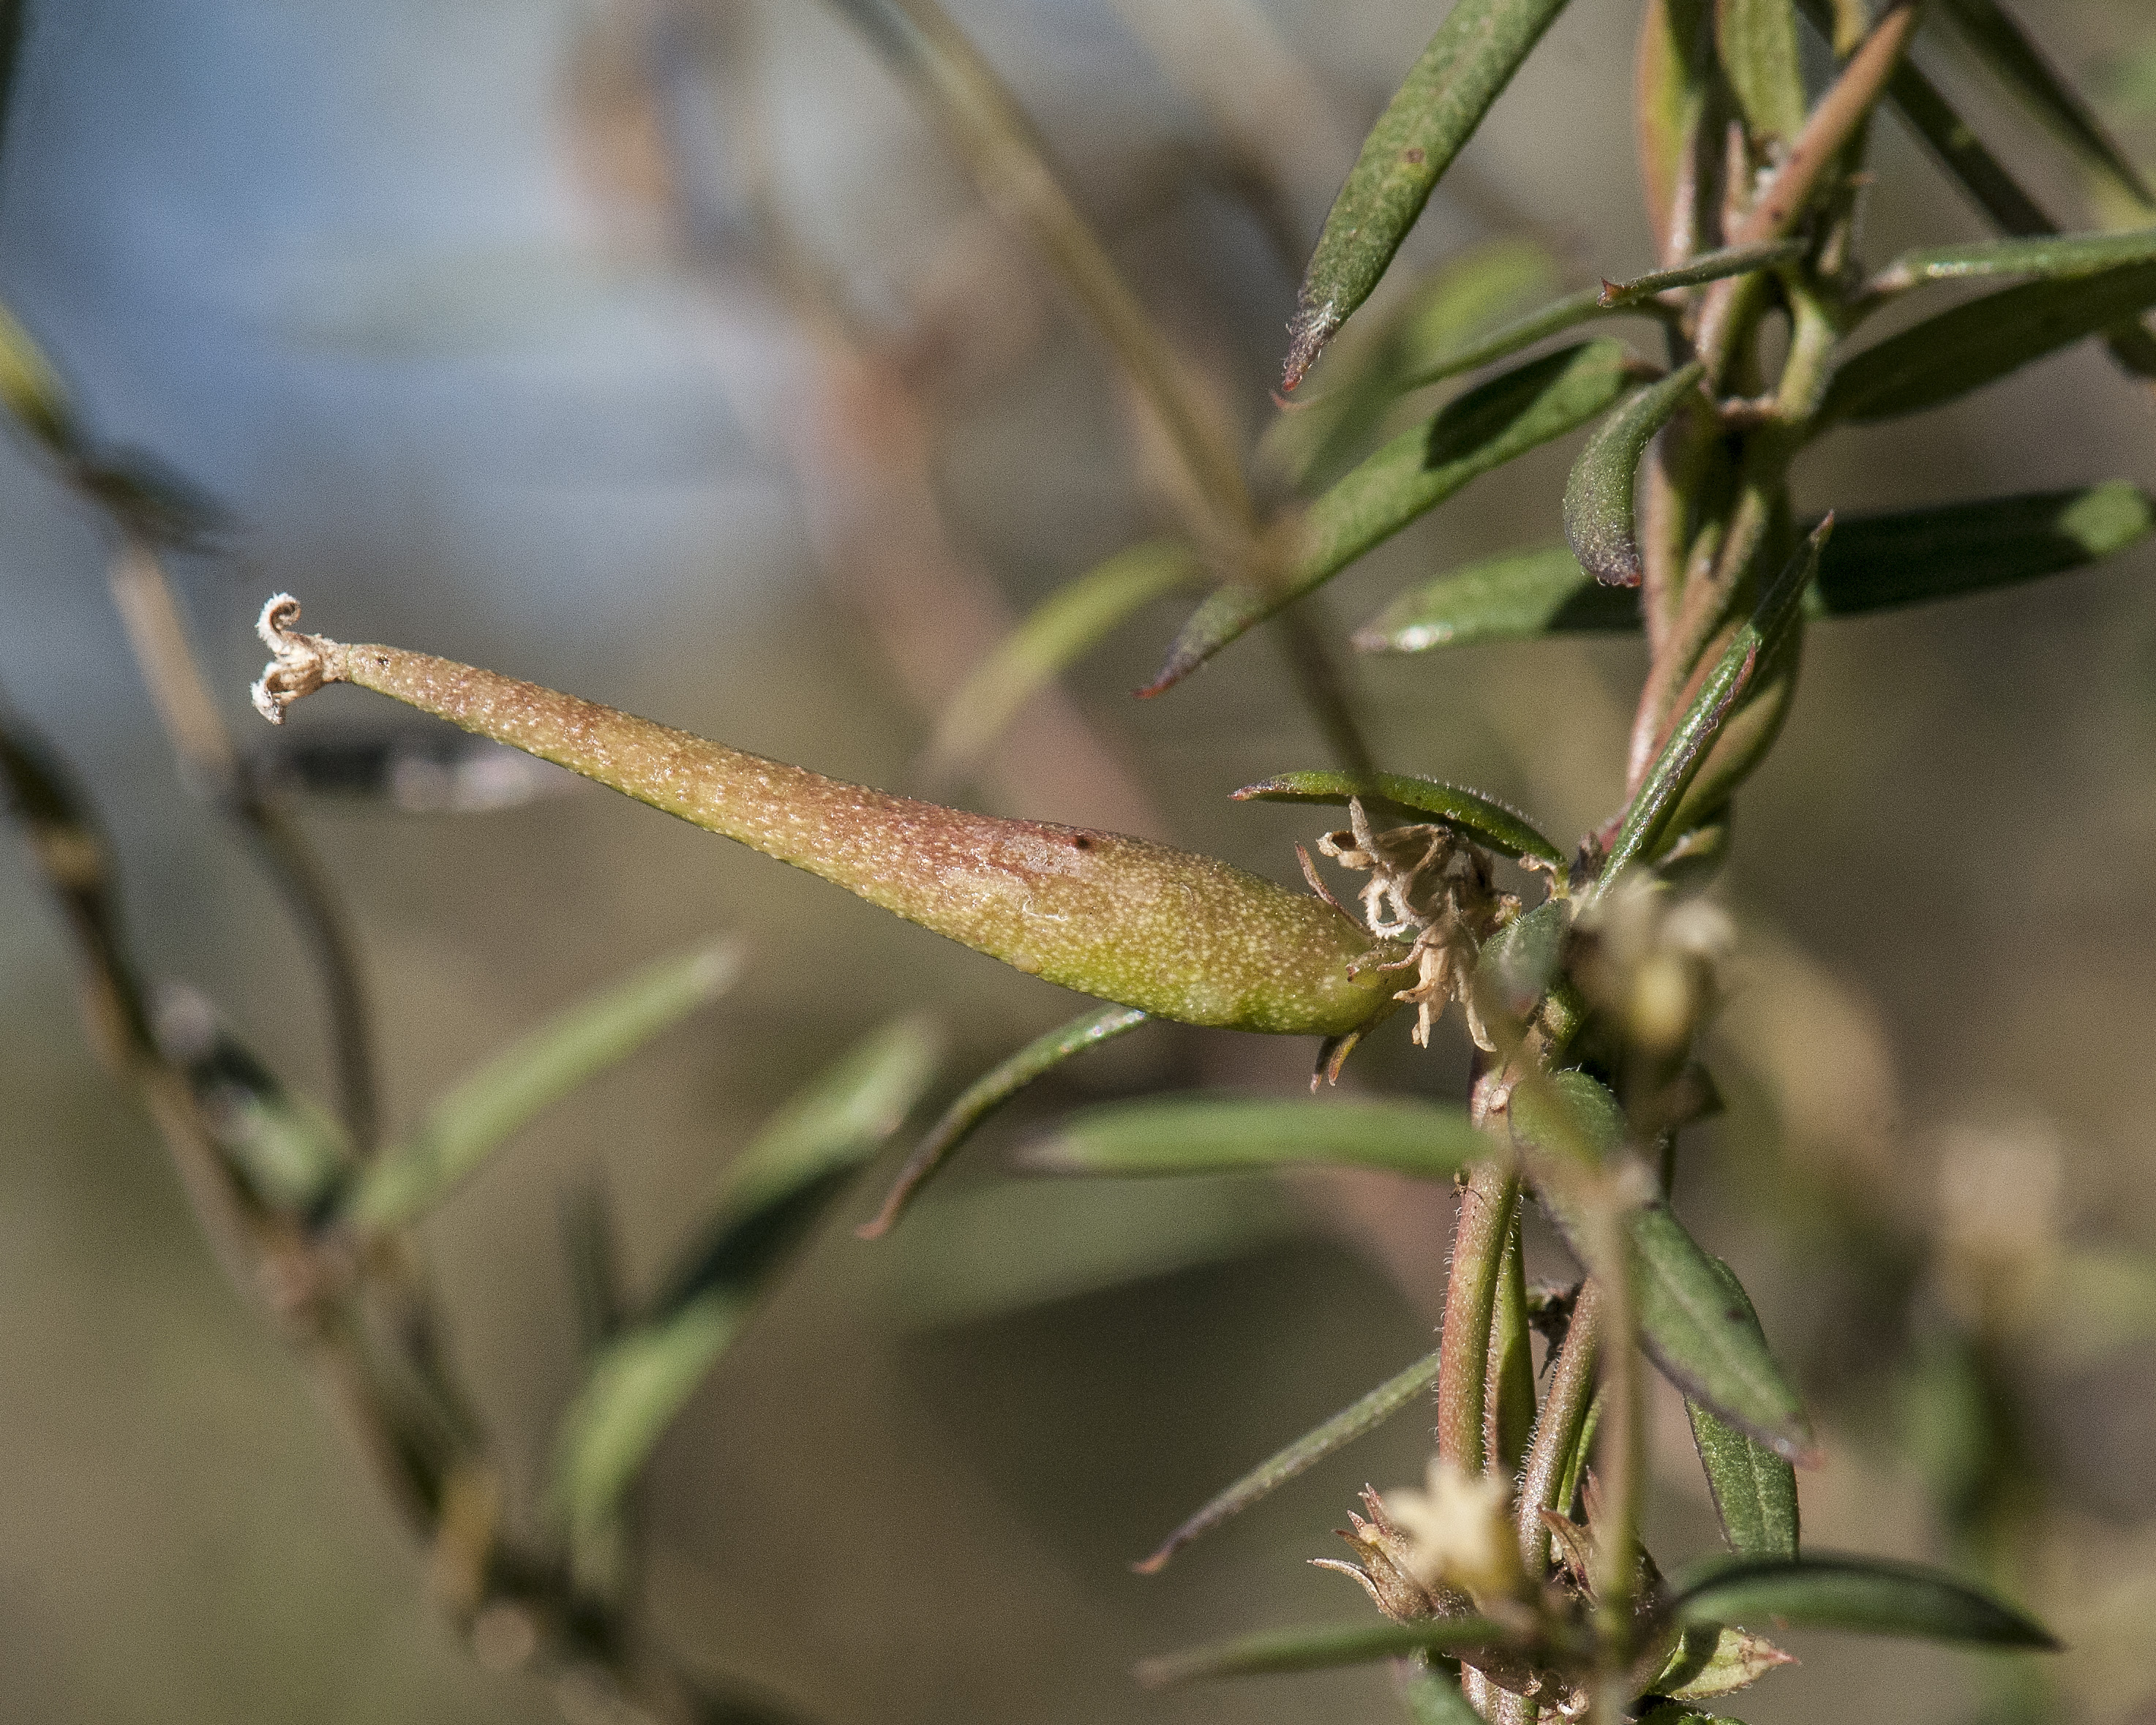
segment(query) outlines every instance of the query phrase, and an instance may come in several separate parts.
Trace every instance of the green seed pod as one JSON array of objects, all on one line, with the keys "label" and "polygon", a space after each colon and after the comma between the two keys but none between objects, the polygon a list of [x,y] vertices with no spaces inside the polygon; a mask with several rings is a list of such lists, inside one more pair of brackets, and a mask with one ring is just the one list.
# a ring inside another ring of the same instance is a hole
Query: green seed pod
[{"label": "green seed pod", "polygon": [[254,691],[257,708],[275,722],[289,703],[326,682],[353,682],[570,769],[662,810],[814,874],[927,929],[1069,988],[1189,1024],[1252,1031],[1337,1036],[1357,1029],[1389,1007],[1395,982],[1373,970],[1350,971],[1372,952],[1371,937],[1336,908],[1216,860],[1133,838],[1039,822],[992,818],[843,783],[493,672],[390,646],[346,644],[296,632],[298,603],[281,594],[265,607],[259,629],[276,658]]}]

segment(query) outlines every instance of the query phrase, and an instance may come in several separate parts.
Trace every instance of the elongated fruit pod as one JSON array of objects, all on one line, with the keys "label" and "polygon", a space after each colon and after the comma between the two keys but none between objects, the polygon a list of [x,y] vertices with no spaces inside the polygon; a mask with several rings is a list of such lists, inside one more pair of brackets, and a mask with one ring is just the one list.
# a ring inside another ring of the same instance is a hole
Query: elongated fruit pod
[{"label": "elongated fruit pod", "polygon": [[296,631],[298,602],[280,594],[265,607],[258,629],[275,657],[254,691],[256,706],[275,722],[290,702],[327,682],[353,682],[568,768],[658,809],[814,874],[915,923],[1066,988],[1188,1024],[1261,1032],[1341,1036],[1383,1011],[1397,983],[1356,963],[1371,956],[1371,938],[1336,908],[1218,860],[1134,838],[1044,823],[991,818],[845,783],[493,672],[390,646],[348,645]]}]

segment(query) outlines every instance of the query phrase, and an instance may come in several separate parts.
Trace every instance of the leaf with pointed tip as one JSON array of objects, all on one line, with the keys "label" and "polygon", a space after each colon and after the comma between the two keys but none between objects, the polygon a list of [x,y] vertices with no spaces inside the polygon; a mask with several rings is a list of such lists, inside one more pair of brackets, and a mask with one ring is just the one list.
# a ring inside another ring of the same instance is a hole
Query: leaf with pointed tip
[{"label": "leaf with pointed tip", "polygon": [[1264,1461],[1221,1491],[1172,1532],[1151,1556],[1132,1566],[1140,1574],[1156,1574],[1179,1549],[1247,1508],[1346,1445],[1369,1431],[1424,1394],[1436,1382],[1440,1355],[1431,1353]]},{"label": "leaf with pointed tip", "polygon": [[1142,1661],[1135,1671],[1139,1683],[1150,1688],[1223,1677],[1322,1669],[1427,1653],[1456,1656],[1472,1664],[1476,1651],[1508,1645],[1513,1639],[1501,1625],[1479,1618],[1464,1616],[1408,1625],[1360,1622],[1273,1630]]},{"label": "leaf with pointed tip", "polygon": [[[1811,1449],[1811,1435],[1801,1402],[1775,1362],[1748,1303],[1732,1297],[1719,1268],[1659,1198],[1631,1209],[1626,1221],[1633,1251],[1632,1279],[1642,1348],[1678,1389],[1788,1457],[1803,1456]],[[1570,1170],[1599,1168],[1622,1152],[1627,1137],[1624,1116],[1613,1094],[1587,1074],[1569,1071],[1522,1081],[1516,1088],[1509,1115],[1513,1141],[1529,1154],[1541,1200],[1568,1245],[1592,1274],[1595,1270],[1594,1238],[1584,1206],[1573,1198]]]},{"label": "leaf with pointed tip", "polygon": [[1676,1702],[1711,1699],[1746,1689],[1776,1667],[1796,1662],[1791,1656],[1763,1637],[1739,1629],[1705,1625],[1684,1630],[1664,1667],[1650,1688],[1650,1692]]},{"label": "leaf with pointed tip", "polygon": [[[2020,495],[1864,516],[1839,517],[1803,608],[1810,619],[1852,616],[1900,606],[1948,599],[2082,568],[2143,538],[2156,523],[2156,501],[2129,481],[2118,480],[2077,490]],[[1635,597],[1599,586],[1564,547],[1506,554],[1461,568],[1404,593],[1355,634],[1362,651],[1406,653],[1574,632],[1634,632],[1640,626]]]},{"label": "leaf with pointed tip", "polygon": [[1472,1125],[1464,1107],[1404,1097],[1263,1097],[1200,1094],[1101,1105],[1078,1111],[1021,1154],[1020,1166],[1046,1173],[1131,1177],[1214,1173],[1308,1163],[1372,1168],[1424,1178],[1450,1178],[1469,1163],[1491,1153],[1491,1142]]},{"label": "leaf with pointed tip", "polygon": [[1798,62],[1794,23],[1789,0],[1717,0],[1716,47],[1724,74],[1749,131],[1755,139],[1794,141],[1805,122],[1807,105]]},{"label": "leaf with pointed tip", "polygon": [[2156,227],[2128,231],[2049,234],[1914,250],[1902,254],[1881,270],[1867,285],[1866,294],[1891,294],[1923,284],[2017,275],[2055,279],[2089,275],[2114,267],[2156,258]]},{"label": "leaf with pointed tip", "polygon": [[1082,1015],[1040,1036],[990,1070],[958,1096],[927,1134],[901,1169],[877,1216],[855,1231],[864,1239],[879,1238],[891,1228],[927,1183],[987,1119],[1021,1090],[1065,1061],[1149,1021],[1149,1015],[1134,1008],[1111,1007]]},{"label": "leaf with pointed tip", "polygon": [[410,1223],[439,1203],[510,1137],[548,1106],[632,1054],[731,986],[741,964],[739,944],[731,937],[644,966],[624,980],[573,1004],[471,1074],[438,1101],[411,1137],[388,1149],[367,1168],[350,1199],[350,1216],[363,1230],[378,1230]]},{"label": "leaf with pointed tip", "polygon": [[1299,549],[1276,583],[1265,587],[1232,584],[1217,590],[1183,625],[1158,675],[1140,693],[1157,696],[1224,648],[1478,477],[1597,418],[1631,387],[1637,366],[1620,343],[1603,340],[1563,349],[1502,374],[1445,405],[1430,421],[1389,441],[1311,504],[1298,526]]},{"label": "leaf with pointed tip", "polygon": [[2118,197],[2144,208],[2156,208],[2156,195],[2076,93],[2060,77],[2018,23],[1995,0],[1944,0],[1940,11],[1992,74],[2094,175]]},{"label": "leaf with pointed tip", "polygon": [[1291,392],[1340,325],[1368,298],[1419,215],[1435,186],[1564,4],[1566,0],[1458,0],[1369,134],[1326,220],[1299,293],[1282,387]]},{"label": "leaf with pointed tip", "polygon": [[1024,703],[1147,603],[1197,581],[1201,565],[1189,547],[1170,540],[1131,547],[1057,588],[981,660],[944,708],[927,752],[923,770],[941,779],[960,778],[975,770]]},{"label": "leaf with pointed tip", "polygon": [[1566,536],[1579,564],[1604,586],[1639,587],[1645,568],[1633,522],[1636,470],[1650,441],[1696,392],[1706,371],[1702,362],[1696,359],[1636,395],[1610,414],[1590,439],[1571,470],[1564,492],[1563,511]]},{"label": "leaf with pointed tip", "polygon": [[[1688,1399],[1686,1410],[1725,1538],[1732,1551],[1745,1556],[1794,1558],[1798,1554],[1800,1524],[1797,1484],[1791,1462],[1746,1433],[1727,1425],[1707,1404]],[[1755,1329],[1758,1325],[1756,1312],[1736,1276],[1722,1260],[1710,1260],[1731,1301]]]},{"label": "leaf with pointed tip", "polygon": [[780,1111],[729,1168],[713,1217],[644,1316],[597,1351],[583,1384],[557,1428],[548,1486],[549,1508],[569,1529],[572,1548],[589,1548],[613,1527],[623,1498],[661,1435],[738,1332],[781,1264],[834,1196],[841,1183],[896,1129],[933,1075],[937,1038],[924,1019],[906,1018],[866,1038]]},{"label": "leaf with pointed tip", "polygon": [[1605,281],[1598,295],[1598,304],[1611,310],[1631,307],[1665,291],[1709,283],[1779,266],[1802,258],[1809,245],[1802,239],[1781,239],[1705,252],[1681,264],[1620,281]]},{"label": "leaf with pointed tip", "polygon": [[1815,573],[1833,522],[1831,516],[1814,530],[1736,633],[1675,727],[1631,801],[1609,850],[1595,891],[1601,894],[1634,862],[1650,859],[1668,832],[1685,793],[1761,663],[1773,656],[1797,624],[1802,598]]},{"label": "leaf with pointed tip", "polygon": [[1440,819],[1509,858],[1535,857],[1554,865],[1563,860],[1560,851],[1517,811],[1479,793],[1415,776],[1383,773],[1358,775],[1332,771],[1308,771],[1279,775],[1235,791],[1233,799],[1346,806],[1351,797]]},{"label": "leaf with pointed tip", "polygon": [[1986,1645],[2056,1651],[2061,1644],[2041,1625],[1974,1586],[1923,1566],[1861,1557],[1815,1554],[1796,1558],[1725,1558],[1695,1564],[1676,1579],[1666,1609],[1682,1625],[1763,1625],[1834,1629]]},{"label": "leaf with pointed tip", "polygon": [[2156,261],[2144,261],[2076,276],[2029,282],[1965,303],[1876,343],[1840,364],[1820,408],[1821,419],[1866,423],[1918,412],[1945,403],[2156,305]]}]

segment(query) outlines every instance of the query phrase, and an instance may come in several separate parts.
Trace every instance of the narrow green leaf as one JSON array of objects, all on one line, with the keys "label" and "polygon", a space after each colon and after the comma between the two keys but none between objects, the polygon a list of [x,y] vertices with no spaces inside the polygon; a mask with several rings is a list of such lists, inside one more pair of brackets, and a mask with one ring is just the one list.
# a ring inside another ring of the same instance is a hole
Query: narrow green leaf
[{"label": "narrow green leaf", "polygon": [[1611,406],[1633,382],[1636,366],[1619,342],[1602,341],[1559,350],[1491,379],[1445,406],[1428,424],[1392,439],[1312,503],[1300,524],[1300,550],[1277,584],[1264,588],[1238,584],[1221,588],[1186,622],[1157,678],[1141,693],[1153,696],[1171,686],[1224,647],[1486,472],[1591,421]]},{"label": "narrow green leaf", "polygon": [[1668,256],[1677,232],[1691,233],[1698,190],[1697,175],[1687,172],[1704,123],[1711,82],[1712,11],[1711,0],[1647,0],[1641,21],[1634,80],[1635,124],[1656,253]]},{"label": "narrow green leaf", "polygon": [[1260,1097],[1199,1094],[1105,1104],[1079,1111],[1020,1155],[1020,1166],[1045,1173],[1122,1176],[1203,1175],[1308,1163],[1373,1168],[1423,1178],[1449,1178],[1470,1162],[1490,1154],[1491,1147],[1460,1106],[1402,1097]]},{"label": "narrow green leaf", "polygon": [[0,305],[0,400],[32,434],[54,453],[66,458],[76,453],[79,439],[66,388],[34,339],[4,305]]},{"label": "narrow green leaf", "polygon": [[[1798,1555],[1800,1527],[1797,1482],[1789,1461],[1722,1420],[1708,1405],[1688,1399],[1686,1409],[1724,1536],[1732,1551],[1741,1555],[1787,1558]],[[1757,1314],[1737,1277],[1725,1262],[1711,1260],[1729,1299],[1756,1329]]]},{"label": "narrow green leaf", "polygon": [[1308,771],[1280,775],[1235,791],[1233,799],[1345,806],[1351,798],[1439,818],[1509,858],[1533,857],[1554,865],[1563,860],[1555,844],[1537,831],[1519,812],[1479,793],[1416,776],[1383,773],[1358,775],[1331,771]]},{"label": "narrow green leaf", "polygon": [[1945,599],[2082,568],[2142,539],[2156,523],[2156,501],[2130,482],[2118,480],[2076,490],[2021,495],[1839,521],[1824,553],[1805,609],[1812,615],[1850,616],[1892,607]]},{"label": "narrow green leaf", "polygon": [[1650,1686],[1650,1692],[1676,1702],[1712,1699],[1748,1687],[1776,1667],[1794,1662],[1793,1656],[1763,1638],[1739,1629],[1705,1625],[1684,1630],[1663,1669]]},{"label": "narrow green leaf", "polygon": [[1789,0],[1717,0],[1717,49],[1725,75],[1753,138],[1794,141],[1804,126],[1807,105],[1798,62],[1794,21]]},{"label": "narrow green leaf", "polygon": [[1598,304],[1610,310],[1629,307],[1664,292],[1770,269],[1802,258],[1809,245],[1802,239],[1784,239],[1706,252],[1682,264],[1620,281],[1604,281],[1598,296]]},{"label": "narrow green leaf", "polygon": [[1611,413],[1594,434],[1570,471],[1563,501],[1566,536],[1580,565],[1604,585],[1625,588],[1640,586],[1645,570],[1633,521],[1636,470],[1650,441],[1696,392],[1705,372],[1703,362],[1696,359],[1636,395]]},{"label": "narrow green leaf", "polygon": [[1156,598],[1195,583],[1202,570],[1194,552],[1179,542],[1161,540],[1130,547],[1059,588],[982,660],[945,707],[927,753],[925,771],[946,779],[964,776],[977,767],[1026,701],[1098,644],[1116,626]]},{"label": "narrow green leaf", "polygon": [[2044,235],[1915,250],[1901,254],[1878,273],[1866,288],[1869,294],[1890,294],[1923,284],[2010,275],[2024,275],[2054,279],[2082,275],[2156,257],[2156,227],[2128,231]]},{"label": "narrow green leaf", "polygon": [[863,1239],[875,1239],[888,1232],[929,1179],[953,1156],[987,1118],[1023,1089],[1067,1060],[1150,1021],[1147,1014],[1134,1008],[1111,1007],[1084,1014],[1042,1035],[991,1069],[957,1098],[922,1139],[901,1169],[877,1216],[855,1230]]},{"label": "narrow green leaf", "polygon": [[[1822,619],[1949,598],[2082,568],[2138,542],[2156,524],[2156,501],[2130,482],[2120,480],[2077,490],[2020,495],[1864,516],[1839,517],[1803,603],[1805,616]],[[1408,653],[1573,632],[1635,632],[1640,626],[1636,602],[1630,593],[1599,587],[1564,547],[1508,554],[1462,568],[1402,594],[1355,634],[1355,644],[1363,651]]]},{"label": "narrow green leaf", "polygon": [[2089,109],[1997,0],[1945,0],[1940,10],[1987,69],[2116,196],[2144,208],[2156,208],[2156,195]]},{"label": "narrow green leaf", "polygon": [[782,1263],[835,1195],[840,1183],[896,1129],[933,1075],[937,1038],[924,1019],[901,1019],[865,1039],[779,1111],[729,1168],[713,1216],[642,1319],[601,1348],[557,1431],[548,1487],[548,1504],[570,1531],[572,1547],[590,1547],[612,1527],[622,1500],[660,1436],[737,1332]]},{"label": "narrow green leaf", "polygon": [[1965,303],[1856,353],[1838,368],[1820,409],[1822,420],[1876,421],[1933,408],[1986,385],[2060,349],[2135,316],[2156,303],[2156,262],[2144,261],[2081,276],[2026,283]]},{"label": "narrow green leaf", "polygon": [[750,1286],[807,1230],[840,1183],[875,1154],[911,1112],[935,1076],[942,1037],[925,1018],[906,1016],[869,1035],[815,1079],[774,1116],[729,1166],[701,1239],[681,1256],[658,1302],[660,1311],[671,1310],[711,1288]]},{"label": "narrow green leaf", "polygon": [[1531,639],[1553,633],[1637,631],[1640,625],[1639,600],[1633,591],[1604,587],[1582,569],[1568,547],[1558,547],[1506,554],[1461,567],[1401,594],[1355,634],[1353,643],[1362,652],[1418,653],[1440,648]]},{"label": "narrow green leaf", "polygon": [[646,965],[623,981],[576,1003],[511,1045],[439,1099],[410,1138],[386,1150],[367,1170],[351,1201],[351,1216],[360,1227],[374,1231],[411,1222],[441,1201],[506,1139],[548,1106],[606,1069],[619,1063],[728,988],[739,970],[740,948],[731,938]]},{"label": "narrow green leaf", "polygon": [[1482,1717],[1462,1692],[1456,1669],[1423,1666],[1419,1668],[1403,1667],[1399,1681],[1400,1696],[1414,1725],[1481,1725]]},{"label": "narrow green leaf", "polygon": [[210,1002],[189,988],[160,990],[156,1016],[157,1042],[162,1055],[183,1072],[219,1151],[259,1203],[275,1212],[312,1221],[352,1169],[351,1144],[341,1124],[312,1098],[289,1089],[224,1024]]},{"label": "narrow green leaf", "polygon": [[1772,586],[1762,595],[1751,618],[1739,629],[1675,728],[1629,806],[1609,849],[1595,891],[1604,891],[1632,863],[1651,856],[1686,790],[1759,664],[1775,651],[1795,624],[1803,594],[1812,581],[1833,522],[1831,516],[1811,533]]},{"label": "narrow green leaf", "polygon": [[1408,1625],[1362,1622],[1266,1631],[1227,1642],[1142,1661],[1136,1669],[1137,1680],[1146,1687],[1163,1687],[1194,1681],[1327,1668],[1426,1653],[1459,1656],[1471,1663],[1476,1651],[1506,1645],[1512,1640],[1502,1625],[1481,1618],[1461,1617]]},{"label": "narrow green leaf", "polygon": [[1553,897],[1525,912],[1483,944],[1473,985],[1480,1009],[1486,1020],[1522,1023],[1560,976],[1563,959],[1573,921],[1570,901]]},{"label": "narrow green leaf", "polygon": [[1635,306],[1612,307],[1604,305],[1602,287],[1582,289],[1517,317],[1473,340],[1450,346],[1429,354],[1407,372],[1398,387],[1404,393],[1470,372],[1510,357],[1547,338],[1586,322],[1597,321],[1619,310],[1635,310]]},{"label": "narrow green leaf", "polygon": [[2056,1651],[2060,1645],[2050,1633],[2026,1616],[1970,1584],[1922,1566],[1860,1557],[1812,1555],[1799,1558],[1724,1558],[1697,1564],[1677,1577],[1668,1609],[1684,1625],[1765,1624],[1776,1626],[1827,1628],[1989,1645]]},{"label": "narrow green leaf", "polygon": [[1424,208],[1435,184],[1560,10],[1565,0],[1458,0],[1366,140],[1358,159],[1329,213],[1299,293],[1282,387],[1291,392],[1337,327],[1367,299]]},{"label": "narrow green leaf", "polygon": [[1220,1492],[1172,1532],[1152,1554],[1132,1567],[1140,1574],[1157,1574],[1179,1549],[1255,1503],[1328,1455],[1369,1431],[1424,1394],[1436,1381],[1440,1356],[1433,1352],[1265,1461]]},{"label": "narrow green leaf", "polygon": [[[1788,1457],[1801,1457],[1810,1450],[1810,1432],[1800,1401],[1776,1363],[1748,1305],[1732,1297],[1716,1264],[1658,1198],[1630,1211],[1627,1224],[1633,1250],[1632,1280],[1642,1348],[1678,1389]],[[1596,1270],[1591,1230],[1584,1225],[1585,1210],[1570,1194],[1569,1170],[1604,1167],[1623,1151],[1628,1134],[1622,1111],[1611,1092],[1584,1073],[1569,1070],[1517,1085],[1509,1112],[1513,1141],[1530,1155],[1540,1199],[1569,1247],[1591,1273]]]}]

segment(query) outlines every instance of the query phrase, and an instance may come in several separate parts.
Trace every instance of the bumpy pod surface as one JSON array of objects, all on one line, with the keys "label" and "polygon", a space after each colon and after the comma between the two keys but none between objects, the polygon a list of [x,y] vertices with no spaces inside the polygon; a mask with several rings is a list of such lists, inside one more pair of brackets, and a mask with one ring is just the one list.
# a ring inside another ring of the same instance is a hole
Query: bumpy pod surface
[{"label": "bumpy pod surface", "polygon": [[1334,908],[1217,860],[1131,837],[1040,822],[992,818],[847,783],[494,672],[391,646],[346,644],[294,631],[297,603],[281,598],[265,608],[261,631],[277,658],[255,692],[267,717],[325,681],[353,682],[570,769],[654,807],[816,875],[913,922],[1055,984],[1193,1024],[1280,1034],[1344,1034],[1378,1014],[1396,984],[1373,970],[1351,976],[1349,965],[1370,953],[1370,937]]}]

